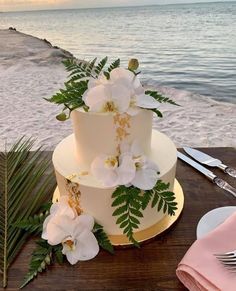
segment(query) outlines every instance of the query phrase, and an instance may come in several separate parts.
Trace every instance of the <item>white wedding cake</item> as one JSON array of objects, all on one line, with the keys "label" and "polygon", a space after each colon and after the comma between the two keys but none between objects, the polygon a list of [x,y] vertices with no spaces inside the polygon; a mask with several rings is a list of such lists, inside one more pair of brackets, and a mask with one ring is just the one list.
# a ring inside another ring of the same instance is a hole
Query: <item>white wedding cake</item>
[{"label": "white wedding cake", "polygon": [[176,105],[174,101],[162,96],[158,92],[144,89],[139,79],[138,62],[135,58],[131,60],[127,69],[121,68],[119,59],[107,67],[107,57],[95,65],[96,60],[89,63],[68,60],[64,63],[70,74],[70,78],[65,84],[64,88],[47,100],[60,105],[64,105],[62,112],[56,119],[63,121],[71,117],[73,125],[73,133],[61,141],[55,149],[52,158],[58,186],[54,196],[54,202],[50,209],[49,215],[44,221],[42,238],[52,245],[62,244],[63,248],[62,253],[66,255],[69,262],[73,264],[80,260],[87,260],[93,258],[99,252],[99,246],[111,252],[112,245],[131,244],[138,246],[139,242],[154,236],[161,231],[156,227],[162,225],[162,231],[170,226],[170,222],[166,218],[179,214],[175,194],[178,184],[175,180],[177,153],[174,143],[164,134],[152,129],[153,114],[162,115],[158,108],[160,103],[168,103]]},{"label": "white wedding cake", "polygon": [[[79,109],[72,112],[72,118],[74,133],[61,141],[54,151],[53,160],[60,195],[68,195],[68,187],[73,186],[75,192],[80,191],[79,197],[81,210],[93,216],[99,224],[101,224],[108,235],[118,235],[123,233],[116,223],[116,218],[111,214],[115,211],[112,205],[112,194],[116,188],[112,187],[106,187],[102,182],[92,175],[90,170],[92,161],[99,155],[104,153],[110,156],[117,156],[117,148],[121,142],[126,141],[130,143],[136,139],[141,145],[145,155],[158,165],[159,171],[158,179],[170,184],[169,190],[173,192],[177,159],[177,154],[175,146],[171,140],[165,135],[155,130],[152,130],[152,120],[153,112],[149,110],[143,109],[135,116],[130,116],[127,114],[118,114],[85,112]],[[138,231],[149,227],[155,224],[164,217],[164,213],[161,211],[157,212],[156,208],[152,208],[150,205],[144,210]]]}]

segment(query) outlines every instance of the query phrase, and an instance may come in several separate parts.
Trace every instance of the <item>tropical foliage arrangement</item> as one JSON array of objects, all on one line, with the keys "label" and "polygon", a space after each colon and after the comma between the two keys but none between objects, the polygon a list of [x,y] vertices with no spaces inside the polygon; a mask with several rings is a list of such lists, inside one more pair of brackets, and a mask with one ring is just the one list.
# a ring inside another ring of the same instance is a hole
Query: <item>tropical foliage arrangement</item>
[{"label": "tropical foliage arrangement", "polygon": [[[50,203],[50,195],[55,187],[54,176],[49,169],[50,160],[44,158],[40,149],[30,153],[35,141],[21,139],[13,146],[11,150],[0,155],[0,270],[3,275],[3,287],[7,286],[7,270],[30,233],[39,238],[36,242],[36,248],[32,255],[29,270],[20,288],[22,288],[54,262],[62,264],[65,256],[72,265],[80,261],[89,260],[97,255],[100,247],[113,254],[114,250],[108,236],[105,232],[102,225],[98,224],[95,217],[83,212],[76,196],[62,196],[54,203]],[[72,111],[77,108],[81,107],[86,111],[105,113],[124,113],[128,115],[136,115],[143,109],[153,110],[160,118],[162,113],[157,109],[160,103],[169,103],[177,106],[175,102],[161,95],[156,91],[145,90],[139,80],[137,71],[139,64],[136,59],[129,60],[128,69],[120,68],[119,58],[107,67],[107,58],[103,58],[97,65],[95,59],[91,62],[79,62],[73,59],[64,62],[65,67],[70,74],[64,88],[47,100],[63,106],[63,111],[56,118],[63,121],[69,118]],[[106,186],[114,189],[112,196],[113,215],[116,219],[116,223],[134,246],[139,247],[139,243],[135,238],[135,233],[139,228],[144,210],[149,206],[170,215],[174,215],[178,205],[175,200],[175,194],[169,190],[169,185],[160,180],[157,165],[146,156],[135,140],[130,144],[123,141],[119,145],[118,155],[114,156],[103,154],[96,157],[91,163],[91,174]]]},{"label": "tropical foliage arrangement", "polygon": [[16,227],[15,223],[21,220],[27,220],[38,212],[42,204],[48,200],[55,186],[55,179],[53,174],[49,167],[50,160],[43,155],[39,148],[32,153],[31,151],[35,140],[22,138],[11,148],[9,152],[5,151],[0,153],[0,272],[2,276],[2,286],[7,287],[7,277],[8,269],[23,245],[29,235],[30,234]]},{"label": "tropical foliage arrangement", "polygon": [[57,117],[58,120],[63,121],[69,118],[72,110],[81,107],[86,111],[99,112],[112,112],[127,113],[131,115],[137,114],[141,108],[149,109],[155,112],[157,116],[162,117],[162,113],[157,109],[160,103],[167,103],[177,105],[174,101],[166,97],[162,96],[159,92],[150,90],[145,90],[140,82],[139,77],[140,72],[137,71],[139,64],[137,59],[130,59],[127,70],[120,67],[120,59],[115,60],[111,65],[107,65],[108,58],[106,57],[96,64],[97,58],[90,62],[78,61],[75,59],[69,59],[63,62],[69,74],[68,80],[65,84],[65,88],[62,89],[50,98],[45,100],[53,103],[64,106],[62,112]]},{"label": "tropical foliage arrangement", "polygon": [[[22,288],[26,285],[49,266],[56,262],[62,264],[65,256],[72,265],[80,261],[89,260],[95,257],[99,251],[99,246],[110,253],[114,255],[114,249],[107,235],[104,231],[102,226],[95,222],[93,217],[87,214],[77,214],[75,208],[71,206],[67,197],[61,196],[58,202],[45,204],[42,212],[38,214],[18,222],[16,226],[28,233],[38,236],[36,243],[37,246],[32,255],[28,273],[26,275],[21,287]],[[175,201],[175,196],[173,192],[168,191],[169,185],[164,183],[159,180],[153,189],[144,192],[134,186],[130,187],[121,186],[117,187],[112,196],[113,200],[112,206],[114,209],[113,215],[117,218],[116,222],[120,227],[133,245],[140,248],[139,242],[135,239],[134,232],[139,228],[140,220],[143,216],[143,212],[150,203],[152,208],[156,207],[157,212],[162,210],[169,215],[174,215],[178,205]]]}]

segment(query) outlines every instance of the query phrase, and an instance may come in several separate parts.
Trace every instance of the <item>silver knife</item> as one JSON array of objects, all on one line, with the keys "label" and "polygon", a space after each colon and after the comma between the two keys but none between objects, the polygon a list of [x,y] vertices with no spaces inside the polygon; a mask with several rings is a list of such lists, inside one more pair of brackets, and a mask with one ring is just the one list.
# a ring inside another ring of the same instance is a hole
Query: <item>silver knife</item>
[{"label": "silver knife", "polygon": [[236,170],[224,164],[218,159],[215,158],[200,151],[189,147],[183,147],[184,151],[190,155],[192,157],[199,162],[208,166],[214,167],[218,167],[219,168],[229,175],[233,177],[236,177]]},{"label": "silver knife", "polygon": [[185,155],[177,151],[177,154],[178,158],[184,161],[196,169],[203,174],[210,180],[218,186],[223,189],[227,191],[233,195],[235,198],[236,196],[236,189],[230,185],[225,181],[223,179],[219,178],[211,171],[201,165],[188,157]]}]

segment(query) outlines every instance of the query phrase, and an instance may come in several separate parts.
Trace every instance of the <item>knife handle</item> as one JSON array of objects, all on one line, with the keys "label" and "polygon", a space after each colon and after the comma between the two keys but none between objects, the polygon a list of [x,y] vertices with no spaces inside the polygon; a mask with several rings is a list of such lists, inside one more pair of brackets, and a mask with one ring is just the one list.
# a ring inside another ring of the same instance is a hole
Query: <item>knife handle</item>
[{"label": "knife handle", "polygon": [[213,181],[216,185],[232,194],[235,198],[236,196],[236,189],[227,183],[227,182],[220,178],[216,177]]},{"label": "knife handle", "polygon": [[228,167],[225,169],[225,173],[226,173],[235,178],[236,178],[236,170],[230,167]]},{"label": "knife handle", "polygon": [[233,177],[236,177],[236,170],[223,164],[220,164],[218,167],[222,170],[229,175]]}]

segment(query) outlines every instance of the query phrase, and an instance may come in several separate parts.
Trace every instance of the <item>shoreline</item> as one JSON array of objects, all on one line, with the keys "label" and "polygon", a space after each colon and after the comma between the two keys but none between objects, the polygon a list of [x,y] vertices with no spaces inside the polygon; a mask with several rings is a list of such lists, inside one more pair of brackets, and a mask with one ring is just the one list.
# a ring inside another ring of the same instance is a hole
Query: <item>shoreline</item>
[{"label": "shoreline", "polygon": [[[37,141],[36,146],[40,145],[44,145],[46,150],[53,150],[56,145],[62,139],[72,133],[71,121],[61,122],[57,121],[55,117],[60,110],[56,105],[48,103],[43,99],[48,97],[62,88],[68,74],[61,63],[63,58],[74,57],[71,53],[56,46],[54,46],[47,40],[42,39],[13,30],[0,30],[0,82],[2,85],[0,89],[0,99],[5,101],[0,104],[0,110],[5,113],[0,116],[0,129],[1,137],[0,150],[4,149],[5,140],[6,140],[7,148],[23,135],[36,137]],[[173,99],[182,106],[180,107],[169,105],[159,106],[164,116],[162,119],[155,119],[153,127],[168,135],[179,148],[186,145],[196,147],[215,147],[219,146],[230,147],[236,147],[236,143],[234,135],[236,132],[236,104],[225,102],[217,101],[209,97],[182,90],[167,87],[155,86],[160,92]],[[147,84],[148,89],[154,87]]]}]

